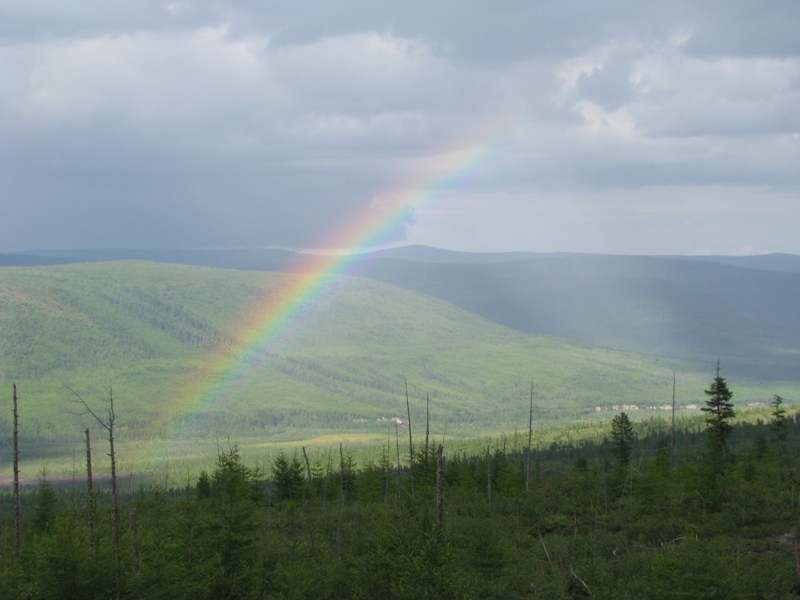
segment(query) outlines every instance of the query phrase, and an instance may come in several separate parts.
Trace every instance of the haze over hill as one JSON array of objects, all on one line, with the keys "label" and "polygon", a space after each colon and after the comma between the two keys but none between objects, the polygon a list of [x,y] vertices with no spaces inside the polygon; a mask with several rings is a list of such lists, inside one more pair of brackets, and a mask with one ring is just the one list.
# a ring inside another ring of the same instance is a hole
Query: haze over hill
[{"label": "haze over hill", "polygon": [[[275,248],[211,249],[88,249],[60,250],[50,249],[34,249],[23,253],[9,254],[0,254],[0,263],[8,266],[15,265],[94,261],[125,260],[146,260],[169,263],[242,269],[281,270],[301,267],[315,255]],[[365,260],[392,258],[427,263],[460,264],[475,264],[496,263],[567,256],[590,256],[594,255],[562,252],[543,253],[529,252],[463,252],[418,245],[407,245],[360,254]],[[666,259],[717,263],[736,266],[795,273],[800,273],[800,255],[774,253],[764,255],[742,256],[720,256],[708,255],[686,256],[661,256]]]},{"label": "haze over hill", "polygon": [[362,274],[438,297],[491,320],[524,332],[550,335],[633,352],[710,362],[720,359],[728,372],[766,379],[800,379],[800,313],[796,310],[800,299],[800,274],[775,270],[762,270],[706,261],[654,257],[582,256],[545,257],[492,264],[439,264],[386,259],[373,262]]}]

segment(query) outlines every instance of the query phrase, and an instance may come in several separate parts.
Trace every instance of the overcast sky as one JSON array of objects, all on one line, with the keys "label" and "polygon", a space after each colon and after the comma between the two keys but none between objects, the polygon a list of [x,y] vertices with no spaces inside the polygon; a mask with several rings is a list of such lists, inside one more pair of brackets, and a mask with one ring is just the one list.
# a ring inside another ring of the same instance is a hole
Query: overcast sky
[{"label": "overcast sky", "polygon": [[[800,250],[800,1],[759,2],[523,1],[325,1],[311,2],[100,0],[0,0],[0,252],[45,248],[142,248],[323,247],[369,210],[406,211],[405,226],[385,240],[472,251],[562,251],[631,254],[745,254]],[[415,194],[429,182],[438,182],[437,192],[419,203]],[[481,159],[461,166],[459,156],[477,152]]]}]

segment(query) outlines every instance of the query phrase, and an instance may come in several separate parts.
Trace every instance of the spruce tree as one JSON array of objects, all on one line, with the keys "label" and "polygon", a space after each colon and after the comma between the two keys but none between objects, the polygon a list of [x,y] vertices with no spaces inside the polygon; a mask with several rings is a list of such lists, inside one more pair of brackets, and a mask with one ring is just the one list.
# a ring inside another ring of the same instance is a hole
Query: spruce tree
[{"label": "spruce tree", "polygon": [[633,440],[634,436],[633,431],[632,424],[626,413],[622,412],[613,419],[611,425],[611,435],[614,454],[618,460],[619,466],[626,466],[629,464],[633,446]]},{"label": "spruce tree", "polygon": [[305,479],[303,475],[303,467],[296,451],[291,460],[286,456],[285,452],[281,451],[275,460],[272,470],[272,481],[278,498],[285,500],[298,497],[302,491]]},{"label": "spruce tree", "polygon": [[771,430],[772,430],[774,442],[778,448],[786,441],[788,432],[787,427],[786,410],[781,407],[783,401],[782,397],[778,395],[774,395],[770,405],[773,409],[772,414]]},{"label": "spruce tree", "polygon": [[708,397],[706,404],[702,409],[707,415],[705,420],[710,442],[712,448],[721,452],[723,456],[727,454],[727,440],[732,432],[733,428],[730,422],[736,415],[731,400],[733,394],[728,388],[725,378],[720,376],[720,366],[718,361],[716,367],[716,375],[709,389],[704,392]]}]

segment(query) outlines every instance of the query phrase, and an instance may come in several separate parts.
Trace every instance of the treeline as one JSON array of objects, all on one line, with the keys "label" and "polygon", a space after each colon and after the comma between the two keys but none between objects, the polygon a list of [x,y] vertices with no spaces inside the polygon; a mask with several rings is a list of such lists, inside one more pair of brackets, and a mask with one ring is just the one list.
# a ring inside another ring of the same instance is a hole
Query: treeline
[{"label": "treeline", "polygon": [[[446,441],[440,471],[436,442],[398,438],[371,463],[358,465],[345,448],[322,459],[303,449],[279,455],[268,473],[246,466],[235,446],[220,449],[214,468],[186,487],[172,489],[120,487],[118,544],[113,533],[110,489],[94,489],[91,499],[83,486],[60,487],[46,480],[20,496],[19,557],[14,560],[13,503],[8,491],[0,495],[0,598],[13,598],[497,598],[792,598],[800,591],[797,524],[800,513],[800,417],[784,413],[779,402],[765,421],[731,428],[722,455],[717,433],[677,430],[674,444],[669,428],[649,431],[618,416],[604,439],[528,450],[527,439],[449,456]],[[440,525],[436,501],[444,500]],[[437,472],[441,473],[441,492],[437,492]]]}]

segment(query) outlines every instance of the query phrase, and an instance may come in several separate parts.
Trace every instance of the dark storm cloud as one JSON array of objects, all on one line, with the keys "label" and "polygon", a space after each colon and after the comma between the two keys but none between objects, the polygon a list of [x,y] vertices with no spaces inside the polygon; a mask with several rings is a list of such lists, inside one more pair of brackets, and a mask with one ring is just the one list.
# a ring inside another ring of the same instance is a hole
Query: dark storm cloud
[{"label": "dark storm cloud", "polygon": [[[469,132],[495,127],[510,130],[509,141],[439,207],[410,211],[393,239],[467,248],[478,243],[485,249],[571,249],[531,247],[536,236],[509,234],[523,218],[536,218],[527,230],[580,232],[582,245],[596,243],[598,251],[614,251],[614,236],[597,233],[597,211],[604,211],[602,222],[636,227],[634,216],[705,205],[723,213],[741,247],[764,248],[766,239],[786,251],[800,251],[794,239],[775,240],[764,225],[757,240],[748,226],[756,215],[775,215],[775,232],[796,216],[800,151],[800,5],[794,2],[753,3],[517,2],[490,5],[472,0],[384,4],[359,0],[293,3],[80,0],[68,3],[0,0],[0,251],[51,246],[319,246],[387,191],[420,179],[414,172],[434,172],[448,151],[484,141]],[[658,252],[643,220],[627,237],[641,241],[641,252]],[[720,190],[741,200],[730,210],[716,200]],[[692,252],[690,231],[680,252]],[[690,230],[698,220],[688,217],[681,220]],[[472,232],[469,222],[488,224]]]}]

